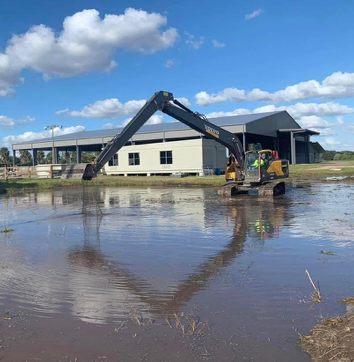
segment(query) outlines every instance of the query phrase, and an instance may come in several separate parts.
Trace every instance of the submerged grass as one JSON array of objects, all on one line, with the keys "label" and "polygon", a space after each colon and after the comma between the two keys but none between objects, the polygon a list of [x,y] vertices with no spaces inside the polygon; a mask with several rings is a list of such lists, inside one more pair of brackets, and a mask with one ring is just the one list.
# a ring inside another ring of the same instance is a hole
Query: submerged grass
[{"label": "submerged grass", "polygon": [[[84,184],[86,186],[103,186],[122,187],[127,186],[131,187],[146,186],[167,187],[171,186],[192,187],[219,187],[225,183],[224,176],[217,176],[199,177],[193,176],[182,178],[172,178],[168,176],[154,176],[150,177],[138,176],[121,177],[115,176],[101,176],[91,181],[84,181],[76,179],[67,180],[55,179],[27,179],[6,181],[0,181],[0,194],[6,192],[13,192],[19,190],[37,190],[56,189],[80,187]],[[289,180],[320,180],[330,176],[338,177],[339,176],[354,176],[354,163],[349,161],[343,162],[300,165],[290,165],[290,176]],[[323,166],[329,166],[334,169],[323,169]]]}]

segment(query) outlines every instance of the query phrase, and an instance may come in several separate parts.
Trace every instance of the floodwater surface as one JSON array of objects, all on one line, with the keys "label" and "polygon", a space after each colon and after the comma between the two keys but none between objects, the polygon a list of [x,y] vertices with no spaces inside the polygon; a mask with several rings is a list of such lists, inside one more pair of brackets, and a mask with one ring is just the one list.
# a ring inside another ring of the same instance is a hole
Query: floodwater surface
[{"label": "floodwater surface", "polygon": [[[0,235],[0,362],[51,361],[271,361],[307,362],[311,358],[298,347],[299,334],[306,334],[323,317],[344,313],[346,309],[336,301],[354,295],[354,185],[324,183],[291,188],[286,195],[273,199],[253,195],[224,199],[218,197],[215,189],[155,188],[87,188],[49,192],[29,192],[0,197],[0,225],[14,230]],[[323,295],[321,303],[311,303],[312,287],[304,271],[308,270]]]}]

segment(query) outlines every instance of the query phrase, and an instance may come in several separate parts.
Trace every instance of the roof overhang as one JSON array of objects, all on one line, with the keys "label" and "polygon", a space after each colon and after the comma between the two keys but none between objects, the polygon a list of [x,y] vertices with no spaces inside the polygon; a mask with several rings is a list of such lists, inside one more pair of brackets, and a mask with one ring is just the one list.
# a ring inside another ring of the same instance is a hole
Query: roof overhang
[{"label": "roof overhang", "polygon": [[282,133],[295,133],[293,134],[299,133],[308,135],[313,136],[320,135],[320,133],[309,129],[279,129],[278,131]]}]

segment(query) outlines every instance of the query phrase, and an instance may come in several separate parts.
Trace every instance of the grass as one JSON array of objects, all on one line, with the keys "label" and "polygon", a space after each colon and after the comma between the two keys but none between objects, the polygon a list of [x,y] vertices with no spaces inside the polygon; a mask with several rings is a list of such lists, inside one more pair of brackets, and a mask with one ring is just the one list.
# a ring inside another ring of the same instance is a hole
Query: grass
[{"label": "grass", "polygon": [[318,325],[313,328],[308,336],[300,335],[300,344],[303,349],[304,350],[311,355],[312,359],[318,362],[348,362],[353,361],[354,349],[354,314],[348,312],[345,316],[325,319]]},{"label": "grass", "polygon": [[[87,186],[103,186],[126,187],[147,186],[166,187],[170,186],[193,187],[219,187],[225,183],[224,176],[217,176],[199,177],[193,176],[182,178],[172,178],[168,176],[141,177],[133,176],[126,177],[108,176],[101,176],[96,179],[83,183]],[[354,166],[354,161],[337,161],[339,162],[303,165],[290,165],[290,180],[320,180],[330,176],[354,176],[354,167],[347,166]],[[54,179],[21,179],[23,180],[0,181],[0,194],[6,192],[13,192],[19,190],[43,190],[82,187],[83,181],[75,179],[68,180]],[[342,170],[321,169],[321,168],[332,164],[334,169],[340,169]]]},{"label": "grass", "polygon": [[[350,176],[354,176],[354,161],[330,161],[317,164],[310,164],[290,165],[290,178],[295,179],[307,180],[310,179],[322,179],[327,177]],[[328,166],[329,169],[324,169],[322,168]]]}]

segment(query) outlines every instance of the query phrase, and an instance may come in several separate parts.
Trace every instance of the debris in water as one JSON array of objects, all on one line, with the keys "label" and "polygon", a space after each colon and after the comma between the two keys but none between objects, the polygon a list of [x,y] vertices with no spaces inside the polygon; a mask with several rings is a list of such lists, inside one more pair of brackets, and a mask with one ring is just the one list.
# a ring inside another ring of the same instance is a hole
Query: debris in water
[{"label": "debris in water", "polygon": [[15,230],[7,227],[6,227],[0,231],[0,233],[10,233],[14,231]]},{"label": "debris in water", "polygon": [[321,250],[321,254],[327,255],[334,256],[334,253],[331,251],[329,251]]},{"label": "debris in water", "polygon": [[312,285],[314,289],[314,292],[311,297],[311,300],[316,303],[320,303],[321,301],[321,294],[319,288],[316,287],[308,271],[307,270],[305,271],[309,279],[309,280]]},{"label": "debris in water", "polygon": [[350,297],[346,298],[342,300],[339,301],[339,303],[347,305],[352,304],[350,305],[354,305],[354,297]]}]

